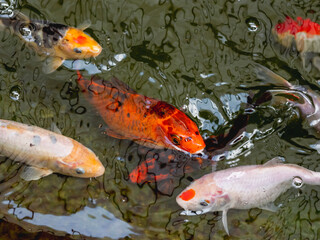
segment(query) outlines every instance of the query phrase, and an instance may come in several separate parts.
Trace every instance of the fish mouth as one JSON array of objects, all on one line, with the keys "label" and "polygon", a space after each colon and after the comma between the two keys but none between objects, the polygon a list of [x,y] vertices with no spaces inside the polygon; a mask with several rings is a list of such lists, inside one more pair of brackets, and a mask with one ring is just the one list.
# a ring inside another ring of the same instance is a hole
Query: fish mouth
[{"label": "fish mouth", "polygon": [[180,213],[180,215],[189,216],[195,216],[199,215],[204,214],[210,211],[210,209],[206,209],[202,210],[195,211],[191,210],[185,210]]}]

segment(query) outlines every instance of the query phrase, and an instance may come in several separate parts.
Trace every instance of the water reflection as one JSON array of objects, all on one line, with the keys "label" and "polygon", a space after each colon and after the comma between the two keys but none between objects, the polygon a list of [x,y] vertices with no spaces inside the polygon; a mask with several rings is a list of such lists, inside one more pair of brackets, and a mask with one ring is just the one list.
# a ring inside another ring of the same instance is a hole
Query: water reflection
[{"label": "water reflection", "polygon": [[22,220],[33,225],[33,228],[41,229],[41,226],[46,227],[72,235],[76,232],[84,236],[99,238],[107,237],[113,239],[128,237],[138,236],[138,234],[132,231],[132,226],[129,224],[117,218],[110,212],[103,208],[98,206],[94,207],[90,207],[86,206],[81,210],[74,214],[63,216],[33,212],[23,207],[19,207],[16,203],[5,200],[7,201],[2,201],[3,205],[11,204],[8,213],[16,216],[18,220]]}]

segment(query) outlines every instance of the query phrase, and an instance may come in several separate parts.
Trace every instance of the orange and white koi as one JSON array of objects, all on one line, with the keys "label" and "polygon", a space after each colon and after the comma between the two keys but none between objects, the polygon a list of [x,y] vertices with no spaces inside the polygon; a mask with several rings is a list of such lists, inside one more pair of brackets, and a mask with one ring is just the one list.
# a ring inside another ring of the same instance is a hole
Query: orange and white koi
[{"label": "orange and white koi", "polygon": [[41,56],[47,57],[46,58],[44,69],[45,73],[50,73],[54,71],[63,63],[65,59],[81,59],[99,56],[102,50],[101,46],[90,36],[83,32],[84,28],[79,29],[62,24],[54,23],[46,21],[33,21],[29,19],[21,13],[16,13],[12,16],[0,16],[0,29],[7,28],[11,29],[12,32],[18,36],[36,51]]},{"label": "orange and white koi", "polygon": [[104,172],[105,168],[94,153],[80,143],[70,138],[57,133],[34,126],[29,125],[7,120],[0,120],[0,153],[15,161],[25,163],[29,166],[24,169],[21,175],[22,178],[28,181],[31,180],[36,180],[55,172],[66,175],[85,178],[101,176]]},{"label": "orange and white koi", "polygon": [[213,211],[223,211],[222,218],[223,225],[227,233],[229,234],[227,223],[227,214],[228,210],[233,208],[238,209],[242,209],[259,208],[271,211],[276,211],[277,207],[273,203],[277,197],[291,187],[300,188],[303,184],[320,185],[320,173],[312,171],[294,164],[284,164],[280,158],[275,158],[262,165],[254,165],[235,167],[207,174],[191,183],[188,187],[179,194],[176,199],[177,203],[186,210],[181,214],[188,215],[194,215],[201,214]]},{"label": "orange and white koi", "polygon": [[113,137],[123,139],[130,139],[142,145],[154,148],[166,148],[173,149],[192,154],[198,153],[203,151],[205,144],[199,132],[197,125],[184,113],[166,102],[161,101],[141,95],[137,93],[121,81],[115,78],[110,79],[110,81],[106,81],[96,76],[94,76],[89,80],[83,78],[78,71],[78,84],[89,101],[98,111],[107,125],[106,134]]}]

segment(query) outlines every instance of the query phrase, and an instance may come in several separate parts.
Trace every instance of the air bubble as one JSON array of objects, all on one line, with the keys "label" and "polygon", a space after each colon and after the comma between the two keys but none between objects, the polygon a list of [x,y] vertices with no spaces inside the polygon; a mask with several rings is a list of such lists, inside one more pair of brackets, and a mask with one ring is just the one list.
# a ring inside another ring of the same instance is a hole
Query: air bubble
[{"label": "air bubble", "polygon": [[303,185],[303,180],[299,177],[294,177],[292,182],[292,186],[295,188],[301,188]]},{"label": "air bubble", "polygon": [[260,26],[259,25],[259,21],[255,18],[248,18],[246,21],[247,27],[248,25],[248,29],[250,32],[254,32],[258,31]]},{"label": "air bubble", "polygon": [[10,93],[9,95],[12,100],[17,101],[19,100],[21,96],[22,90],[20,86],[14,86],[10,89]]}]

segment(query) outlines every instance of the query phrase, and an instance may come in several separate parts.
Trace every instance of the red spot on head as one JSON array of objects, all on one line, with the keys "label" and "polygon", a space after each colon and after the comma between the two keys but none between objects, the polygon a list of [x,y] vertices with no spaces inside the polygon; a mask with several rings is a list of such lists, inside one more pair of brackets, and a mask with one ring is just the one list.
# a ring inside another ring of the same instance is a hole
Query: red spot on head
[{"label": "red spot on head", "polygon": [[192,189],[190,189],[186,191],[181,194],[180,197],[182,200],[187,201],[191,200],[195,195],[195,191]]},{"label": "red spot on head", "polygon": [[209,200],[205,200],[205,203],[206,201],[209,205],[210,201]]},{"label": "red spot on head", "polygon": [[87,37],[83,36],[81,36],[81,35],[73,39],[74,41],[75,42],[79,44],[85,44],[87,41]]}]

